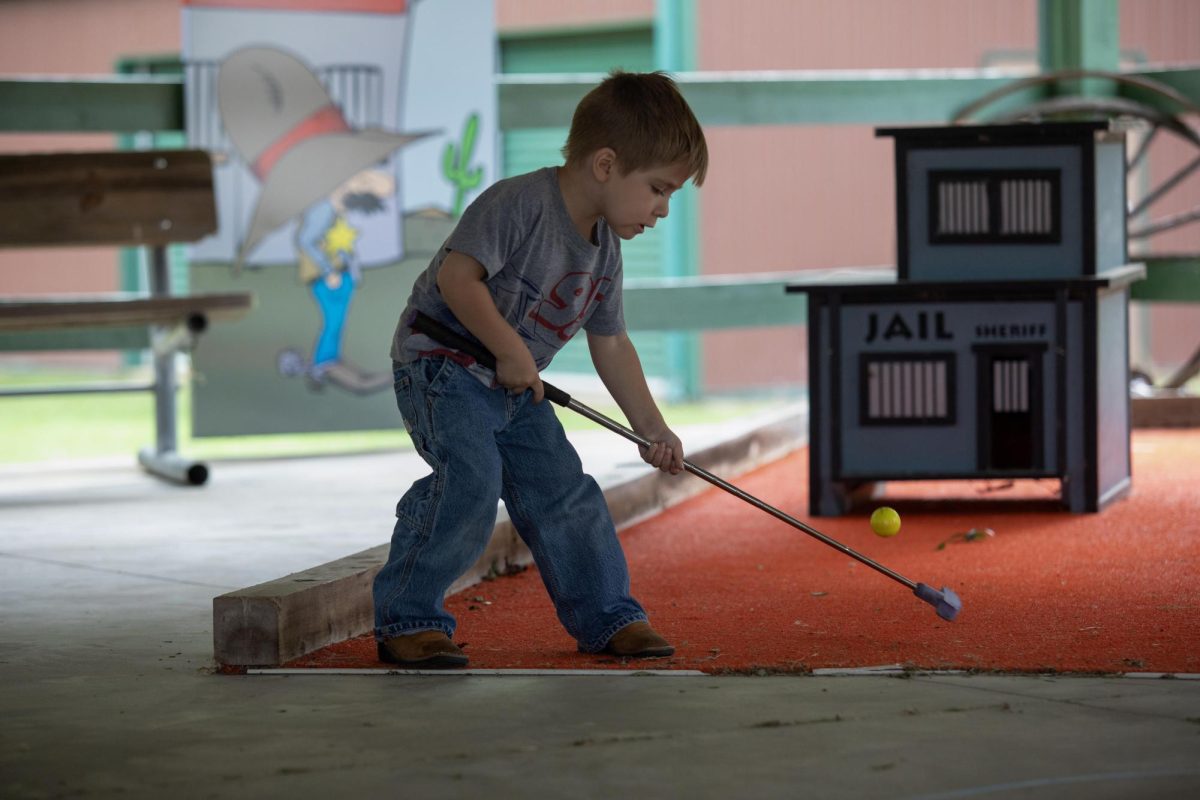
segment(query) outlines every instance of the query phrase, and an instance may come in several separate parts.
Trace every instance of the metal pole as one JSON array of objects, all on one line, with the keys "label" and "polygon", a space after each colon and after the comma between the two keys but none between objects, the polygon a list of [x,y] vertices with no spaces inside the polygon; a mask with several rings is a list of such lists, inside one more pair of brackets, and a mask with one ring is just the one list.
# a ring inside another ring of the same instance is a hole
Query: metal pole
[{"label": "metal pole", "polygon": [[[162,454],[175,451],[177,442],[175,403],[176,402],[175,355],[174,350],[154,353],[155,386],[156,452]],[[151,296],[164,297],[170,294],[166,246],[158,245],[150,248],[151,261],[150,278]],[[166,331],[155,328],[154,335],[163,335]]]},{"label": "metal pole", "polygon": [[[153,388],[155,400],[156,440],[153,449],[147,447],[139,451],[138,460],[151,473],[179,483],[197,486],[205,484],[209,475],[206,464],[183,457],[177,451],[175,351],[172,330],[164,326],[152,326],[152,340],[160,345],[154,348],[154,362],[155,382]],[[171,295],[170,288],[166,245],[158,245],[150,248],[151,266],[149,278],[152,297],[165,297]],[[190,320],[184,327],[194,332],[203,328],[201,323],[198,329]]]}]

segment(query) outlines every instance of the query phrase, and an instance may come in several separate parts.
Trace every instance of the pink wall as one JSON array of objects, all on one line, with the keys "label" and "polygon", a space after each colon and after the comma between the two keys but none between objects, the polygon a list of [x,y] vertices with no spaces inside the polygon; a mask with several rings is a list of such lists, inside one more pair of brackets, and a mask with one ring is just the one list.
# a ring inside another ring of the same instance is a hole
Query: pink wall
[{"label": "pink wall", "polygon": [[[178,52],[180,48],[179,3],[175,0],[6,0],[0,7],[0,74],[112,74],[117,58],[128,55],[146,55]],[[60,292],[113,291],[119,284],[116,248],[57,248],[53,249],[0,250],[0,295],[21,295]],[[0,134],[0,152],[15,152],[111,149],[114,136],[85,134],[32,135]]]},{"label": "pink wall", "polygon": [[[891,139],[875,139],[873,125],[709,128],[712,167],[700,197],[702,273],[716,274],[895,264],[894,183]],[[713,0],[698,0],[698,62],[701,70],[882,69],[979,66],[988,53],[1015,50],[1037,53],[1036,0],[998,4],[990,0],[916,0],[904,3],[882,3],[871,0],[793,0],[759,4],[751,15],[743,5]],[[715,392],[804,383],[803,332],[772,328],[704,334],[704,385]]]},{"label": "pink wall", "polygon": [[[894,184],[891,141],[874,139],[872,126],[776,126],[708,129],[712,161],[708,180],[700,193],[701,265],[702,274],[746,273],[895,263]],[[793,0],[758,3],[749,15],[744,5],[716,0],[697,0],[699,68],[703,70],[919,68],[976,67],[990,62],[1033,63],[1037,48],[1037,0],[997,3],[987,0],[910,0],[904,3],[881,3],[874,0]],[[805,373],[802,357],[803,335],[783,328],[704,333],[704,387],[714,391],[736,391],[803,382]],[[1200,4],[1190,0],[1126,0],[1120,3],[1121,49],[1141,51],[1149,62],[1200,63]],[[1200,342],[1200,309],[1193,304],[1150,305],[1143,339],[1148,358],[1164,369],[1182,362]],[[1150,185],[1154,187],[1200,153],[1171,136],[1161,136],[1152,153]],[[1200,175],[1195,175],[1151,208],[1155,218],[1200,206]],[[1200,223],[1151,239],[1152,252],[1200,252]]]},{"label": "pink wall", "polygon": [[[1191,0],[1141,0],[1135,3],[1122,2],[1120,6],[1120,41],[1123,50],[1138,51],[1151,63],[1200,63],[1200,4]],[[1157,378],[1165,379],[1200,346],[1200,308],[1195,304],[1155,304],[1149,307],[1148,321],[1140,323],[1135,316],[1133,349],[1135,365],[1154,369]],[[1153,147],[1149,186],[1157,186],[1200,154],[1200,150],[1172,135],[1163,133]],[[1195,174],[1150,207],[1150,218],[1156,219],[1200,207],[1200,174]],[[1151,252],[1200,253],[1200,221],[1151,238],[1149,242]],[[1198,120],[1193,116],[1191,122],[1194,128]]]},{"label": "pink wall", "polygon": [[496,23],[501,30],[513,30],[575,26],[583,26],[632,20],[646,20],[654,17],[655,0],[569,0],[496,0]]},{"label": "pink wall", "polygon": [[4,0],[0,13],[0,73],[111,73],[117,57],[122,55],[176,53],[180,47],[180,3],[175,0]]},{"label": "pink wall", "polygon": [[749,5],[718,0],[697,0],[699,62],[702,69],[852,69],[869,68],[976,67],[983,52],[1000,49],[1037,49],[1037,0],[1015,0],[999,3],[989,0],[907,0],[903,2],[879,2],[875,0],[776,0]]},{"label": "pink wall", "polygon": [[1173,63],[1196,62],[1200,57],[1200,4],[1192,0],[1125,0],[1119,3],[1120,27],[1120,45],[1123,50],[1141,50],[1151,63]]}]

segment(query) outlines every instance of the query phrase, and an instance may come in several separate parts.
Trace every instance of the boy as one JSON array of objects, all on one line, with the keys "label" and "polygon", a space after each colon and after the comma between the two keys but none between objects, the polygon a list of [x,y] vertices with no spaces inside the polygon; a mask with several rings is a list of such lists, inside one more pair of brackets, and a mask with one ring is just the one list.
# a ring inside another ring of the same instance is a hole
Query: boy
[{"label": "boy", "polygon": [[[641,453],[646,462],[673,475],[683,470],[683,445],[665,422],[650,393],[636,352],[626,333],[622,311],[620,239],[633,239],[667,215],[670,196],[690,178],[699,187],[708,168],[704,133],[671,79],[660,73],[634,74],[615,71],[579,102],[563,152],[567,163],[495,183],[474,201],[414,287],[391,345],[398,405],[415,447],[435,472],[415,483],[399,502],[389,557],[373,584],[379,659],[411,668],[464,667],[468,657],[451,641],[456,621],[442,606],[443,593],[483,552],[493,530],[498,498],[503,499],[516,529],[531,551],[559,618],[582,652],[606,652],[623,657],[671,656],[675,649],[649,626],[644,610],[630,594],[628,571],[604,497],[568,441],[544,392],[538,373],[573,335],[583,327],[596,371],[636,432],[655,444]],[[418,311],[481,343],[496,357],[496,372],[410,328]]]}]

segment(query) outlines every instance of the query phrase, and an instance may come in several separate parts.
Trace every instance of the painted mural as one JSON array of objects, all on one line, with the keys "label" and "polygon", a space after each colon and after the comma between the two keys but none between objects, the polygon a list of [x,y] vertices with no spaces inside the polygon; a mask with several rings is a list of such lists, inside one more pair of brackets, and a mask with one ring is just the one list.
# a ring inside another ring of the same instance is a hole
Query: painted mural
[{"label": "painted mural", "polygon": [[493,11],[487,0],[259,0],[200,0],[184,3],[184,20],[188,143],[213,153],[220,225],[218,233],[191,248],[191,288],[201,291],[252,290],[257,307],[243,322],[215,329],[195,355],[193,426],[196,436],[387,428],[396,424],[388,348],[393,327],[412,284],[470,199],[496,176]]}]

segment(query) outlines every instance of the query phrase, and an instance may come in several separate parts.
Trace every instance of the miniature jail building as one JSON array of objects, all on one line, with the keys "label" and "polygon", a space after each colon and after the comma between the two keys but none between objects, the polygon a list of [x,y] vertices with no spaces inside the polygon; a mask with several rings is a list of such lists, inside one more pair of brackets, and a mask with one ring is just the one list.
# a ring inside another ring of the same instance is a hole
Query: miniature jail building
[{"label": "miniature jail building", "polygon": [[1142,265],[1128,265],[1125,232],[1125,163],[1123,133],[1090,123],[876,129],[877,135],[895,139],[898,269],[896,282],[788,286],[788,291],[808,294],[810,388],[810,513],[819,517],[843,514],[877,482],[891,480],[1023,478],[1059,479],[1061,504],[1072,512],[1097,511],[1131,488],[1128,338],[1128,303],[1131,284],[1145,274]]}]

